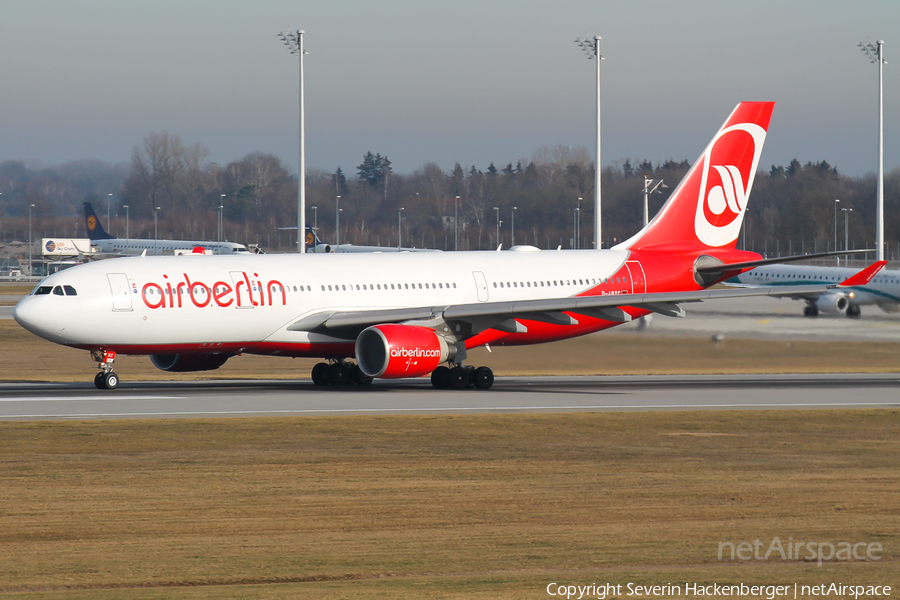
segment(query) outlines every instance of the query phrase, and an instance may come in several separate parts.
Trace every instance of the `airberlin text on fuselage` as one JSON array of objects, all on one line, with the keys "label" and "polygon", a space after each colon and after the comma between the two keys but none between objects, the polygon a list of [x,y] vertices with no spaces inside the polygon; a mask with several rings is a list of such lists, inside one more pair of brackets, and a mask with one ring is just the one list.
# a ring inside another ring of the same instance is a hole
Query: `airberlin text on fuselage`
[{"label": "airberlin text on fuselage", "polygon": [[141,290],[141,296],[144,303],[149,309],[172,308],[182,308],[190,303],[199,308],[216,305],[223,308],[231,306],[242,307],[273,305],[273,300],[281,299],[281,306],[286,305],[286,293],[284,285],[279,280],[271,280],[264,286],[257,273],[253,273],[253,279],[245,272],[241,272],[241,276],[233,284],[223,281],[216,281],[211,288],[202,281],[192,281],[187,273],[182,273],[183,281],[169,280],[168,275],[163,275],[163,284],[152,282],[145,283]]}]

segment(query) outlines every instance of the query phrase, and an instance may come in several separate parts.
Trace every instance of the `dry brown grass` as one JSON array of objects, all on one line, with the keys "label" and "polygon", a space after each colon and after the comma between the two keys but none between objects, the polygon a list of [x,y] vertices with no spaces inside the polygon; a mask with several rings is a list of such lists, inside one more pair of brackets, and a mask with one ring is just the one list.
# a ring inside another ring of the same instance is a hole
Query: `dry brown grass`
[{"label": "dry brown grass", "polygon": [[[900,411],[806,411],[798,412],[610,413],[527,415],[6,423],[0,424],[0,593],[13,597],[56,598],[396,598],[546,597],[547,583],[708,582],[784,583],[836,581],[896,585],[899,580]],[[776,560],[737,563],[717,559],[717,542],[774,538],[801,540],[881,542],[882,561],[816,564]]]},{"label": "dry brown grass", "polygon": [[[470,352],[470,364],[491,366],[497,375],[597,375],[610,374],[846,372],[893,372],[899,369],[900,344],[861,342],[789,342],[754,340],[730,340],[718,348],[706,338],[686,338],[649,336],[641,334],[609,332],[548,344],[524,347],[496,348],[490,353],[482,348]],[[0,358],[5,366],[2,381],[89,381],[93,374],[88,352],[56,345],[30,334],[11,320],[1,320],[0,325]],[[249,379],[258,378],[307,379],[316,360],[246,355],[230,359],[222,368],[214,371],[183,374],[162,372],[153,367],[148,357],[120,356],[116,360],[116,371],[126,380]]]}]

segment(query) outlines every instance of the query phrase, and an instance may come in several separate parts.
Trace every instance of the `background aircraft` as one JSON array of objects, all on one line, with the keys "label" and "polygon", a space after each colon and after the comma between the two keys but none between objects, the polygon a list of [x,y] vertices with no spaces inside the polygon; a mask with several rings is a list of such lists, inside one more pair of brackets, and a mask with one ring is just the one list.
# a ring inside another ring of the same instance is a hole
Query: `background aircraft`
[{"label": "background aircraft", "polygon": [[[100,370],[94,380],[97,388],[115,389],[119,380],[112,367],[117,352],[150,355],[155,366],[171,372],[216,369],[233,356],[250,353],[273,356],[310,356],[330,359],[315,366],[311,375],[316,384],[370,383],[374,377],[391,378],[430,376],[434,388],[490,388],[494,380],[491,368],[466,366],[467,350],[475,347],[536,344],[590,334],[651,313],[683,317],[679,303],[726,297],[799,293],[796,287],[708,290],[709,285],[772,261],[735,247],[774,104],[770,102],[739,103],[652,222],[630,239],[609,250],[362,254],[138,257],[93,262],[48,277],[13,309],[16,321],[34,334],[64,345],[90,350]],[[865,283],[884,263],[877,263],[842,284]],[[821,285],[806,290],[824,292],[831,286]]]},{"label": "background aircraft", "polygon": [[[323,243],[318,237],[314,228],[307,225],[306,232],[306,236],[307,252],[314,253],[373,253],[382,252],[386,253],[399,252],[439,252],[441,250],[402,247],[389,247],[348,244],[341,244],[338,246]],[[296,227],[290,228],[283,228],[296,230]]]},{"label": "background aircraft", "polygon": [[[900,270],[884,270],[864,285],[825,291],[803,291],[785,296],[797,300],[803,300],[806,304],[803,311],[805,316],[814,317],[820,313],[841,314],[851,317],[859,317],[862,313],[860,307],[866,305],[875,305],[887,312],[893,313],[900,312]],[[807,286],[832,285],[841,281],[852,275],[854,271],[850,268],[791,265],[766,265],[729,279],[726,283],[748,286]]]},{"label": "background aircraft", "polygon": [[139,255],[146,251],[150,255],[173,254],[177,252],[192,252],[196,247],[201,247],[215,254],[222,254],[245,253],[249,252],[246,246],[239,243],[202,241],[125,238],[116,238],[106,232],[89,202],[83,203],[86,226],[91,245],[100,253],[126,255]]}]

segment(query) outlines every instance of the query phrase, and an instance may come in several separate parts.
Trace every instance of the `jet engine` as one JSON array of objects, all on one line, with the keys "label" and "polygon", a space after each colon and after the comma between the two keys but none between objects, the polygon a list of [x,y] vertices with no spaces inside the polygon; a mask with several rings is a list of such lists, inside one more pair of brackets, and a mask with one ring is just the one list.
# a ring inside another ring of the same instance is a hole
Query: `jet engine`
[{"label": "jet engine", "polygon": [[841,314],[845,314],[850,304],[848,297],[844,294],[837,294],[834,293],[830,294],[821,294],[816,301],[816,306],[819,312]]},{"label": "jet engine", "polygon": [[151,361],[155,367],[161,370],[169,372],[187,372],[213,370],[220,367],[233,355],[220,353],[208,353],[204,354],[162,354],[150,355]]},{"label": "jet engine", "polygon": [[449,346],[446,341],[432,330],[424,327],[394,324],[383,324],[370,327],[361,332],[356,341],[355,350],[357,361],[362,372],[371,377],[388,378],[418,377],[429,373],[455,354],[455,347]]}]

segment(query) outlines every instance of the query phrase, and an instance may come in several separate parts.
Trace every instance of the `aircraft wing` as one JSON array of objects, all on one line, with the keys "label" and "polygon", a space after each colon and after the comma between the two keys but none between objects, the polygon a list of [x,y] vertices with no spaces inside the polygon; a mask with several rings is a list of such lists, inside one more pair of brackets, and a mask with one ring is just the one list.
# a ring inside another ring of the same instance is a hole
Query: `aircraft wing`
[{"label": "aircraft wing", "polygon": [[729,298],[763,296],[782,297],[799,297],[824,293],[835,289],[867,283],[887,262],[881,261],[873,264],[840,284],[750,287],[727,289],[709,289],[693,291],[568,297],[564,298],[477,303],[364,311],[327,311],[305,317],[288,326],[289,331],[315,332],[338,337],[355,337],[361,330],[374,325],[389,323],[418,323],[424,326],[446,323],[464,323],[469,336],[491,328],[511,332],[523,332],[524,328],[516,319],[530,320],[561,325],[576,325],[580,315],[616,322],[627,322],[633,319],[622,307],[633,307],[666,316],[684,317],[685,313],[679,304]]},{"label": "aircraft wing", "polygon": [[565,298],[478,303],[365,311],[328,311],[308,316],[288,326],[287,330],[313,332],[340,337],[355,337],[359,331],[370,326],[387,323],[419,323],[424,326],[441,323],[465,323],[469,336],[491,328],[511,332],[523,332],[524,328],[516,319],[530,320],[561,325],[577,325],[579,315],[617,322],[631,321],[632,317],[622,307],[633,307],[666,316],[684,317],[686,312],[678,305],[685,303],[739,297],[770,296],[776,297],[826,293],[831,290],[868,282],[887,262],[881,261],[870,266],[838,285],[825,285],[768,286],[730,289],[709,289],[694,291],[569,297]]}]

